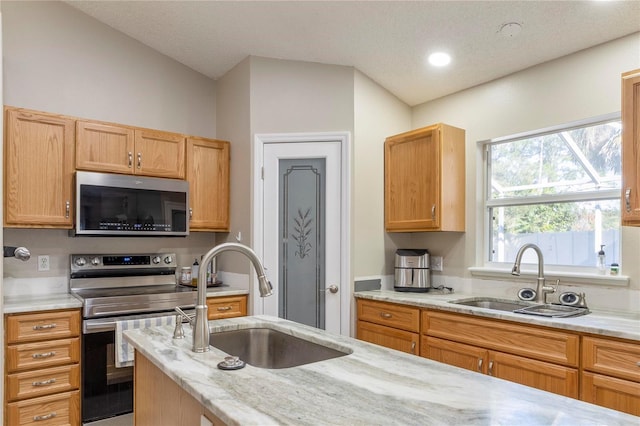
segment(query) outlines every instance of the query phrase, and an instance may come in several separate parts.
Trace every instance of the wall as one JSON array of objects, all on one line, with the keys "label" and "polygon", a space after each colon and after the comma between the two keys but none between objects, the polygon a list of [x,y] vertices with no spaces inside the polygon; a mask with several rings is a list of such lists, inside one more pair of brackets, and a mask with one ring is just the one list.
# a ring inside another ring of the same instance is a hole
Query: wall
[{"label": "wall", "polygon": [[[467,268],[471,266],[481,266],[483,249],[481,238],[482,216],[481,161],[478,156],[477,142],[489,139],[551,126],[596,116],[620,111],[620,76],[622,72],[640,67],[640,33],[632,35],[537,66],[492,82],[473,88],[418,106],[413,109],[413,127],[420,127],[437,122],[443,122],[466,129],[467,232],[463,235],[433,234],[414,234],[412,243],[416,246],[425,246],[444,256],[445,274],[460,277],[469,277]],[[622,274],[631,276],[631,289],[640,289],[640,264],[637,260],[640,247],[640,229],[624,227],[622,234],[623,245]],[[392,264],[387,256],[387,274],[392,272]]]},{"label": "wall", "polygon": [[[214,81],[143,45],[61,2],[10,2],[2,1],[4,70],[4,104],[44,111],[208,137],[216,137],[216,85]],[[186,238],[137,239],[69,238],[65,231],[4,229],[4,243],[8,245],[25,245],[30,248],[34,260],[24,263],[8,258],[4,263],[4,293],[56,291],[66,285],[68,254],[90,251],[119,252],[123,250],[150,251],[170,250],[177,252],[180,264],[191,264],[194,256],[202,253],[215,244],[215,233],[195,233]],[[47,273],[37,273],[35,259],[41,254],[51,255],[51,270]],[[23,285],[14,284],[15,279],[29,278]]]},{"label": "wall", "polygon": [[385,138],[411,129],[411,108],[364,74],[356,70],[354,74],[354,119],[353,192],[353,221],[352,225],[353,245],[352,259],[353,271],[356,280],[386,275],[385,259],[392,258],[396,248],[410,243],[410,234],[389,234],[384,231],[384,145]]}]

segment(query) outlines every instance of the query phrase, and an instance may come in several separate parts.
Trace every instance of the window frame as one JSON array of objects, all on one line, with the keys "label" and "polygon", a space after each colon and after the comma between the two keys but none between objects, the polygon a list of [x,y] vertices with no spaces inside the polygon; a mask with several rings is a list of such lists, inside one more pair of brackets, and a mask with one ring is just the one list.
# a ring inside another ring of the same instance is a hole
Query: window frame
[{"label": "window frame", "polygon": [[[514,197],[498,199],[489,199],[491,191],[489,156],[489,146],[501,143],[507,143],[521,139],[567,131],[617,120],[621,122],[621,112],[616,112],[531,131],[523,132],[502,137],[478,141],[479,158],[482,162],[482,167],[478,172],[482,177],[482,197],[479,203],[482,210],[480,228],[476,234],[483,248],[477,252],[483,258],[475,260],[480,266],[468,268],[473,275],[483,277],[504,278],[508,276],[512,279],[518,279],[510,274],[512,263],[508,262],[496,262],[491,260],[492,237],[491,232],[491,217],[490,212],[492,208],[557,202],[590,201],[620,199],[621,195],[621,189],[612,189],[600,191],[590,191],[579,193],[556,194],[528,197]],[[545,265],[545,275],[550,278],[581,283],[615,285],[628,285],[630,278],[623,275],[614,276],[598,274],[597,267],[591,267],[564,265]],[[529,264],[528,272],[524,270],[528,265],[523,264],[523,278],[529,278],[537,273],[537,265]],[[620,242],[619,252],[622,259],[622,242]],[[620,240],[622,240],[622,228],[620,224]]]}]

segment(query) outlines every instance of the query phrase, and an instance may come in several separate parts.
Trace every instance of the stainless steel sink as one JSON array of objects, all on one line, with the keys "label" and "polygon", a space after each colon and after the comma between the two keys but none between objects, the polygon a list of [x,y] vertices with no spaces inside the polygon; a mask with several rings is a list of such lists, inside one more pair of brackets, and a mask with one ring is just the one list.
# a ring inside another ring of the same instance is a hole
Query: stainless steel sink
[{"label": "stainless steel sink", "polygon": [[531,303],[520,301],[506,300],[486,297],[484,298],[478,298],[455,300],[450,302],[450,303],[468,306],[478,307],[488,309],[512,312],[518,309],[531,306]]},{"label": "stainless steel sink", "polygon": [[350,352],[345,352],[302,339],[279,331],[267,328],[250,328],[211,333],[209,341],[210,345],[223,351],[230,355],[238,357],[247,364],[260,368],[273,369],[289,368],[348,355]]},{"label": "stainless steel sink", "polygon": [[551,304],[537,304],[532,302],[508,300],[486,297],[478,297],[476,298],[455,300],[448,303],[455,304],[516,313],[549,317],[567,317],[584,315],[590,312],[587,308],[575,306],[571,306]]}]

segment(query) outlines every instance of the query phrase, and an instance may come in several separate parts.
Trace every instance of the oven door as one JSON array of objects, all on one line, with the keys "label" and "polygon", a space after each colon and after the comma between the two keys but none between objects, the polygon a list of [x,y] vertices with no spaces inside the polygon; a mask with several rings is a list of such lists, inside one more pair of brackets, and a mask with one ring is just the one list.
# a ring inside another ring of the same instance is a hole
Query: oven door
[{"label": "oven door", "polygon": [[82,363],[82,419],[83,423],[133,412],[133,367],[115,368],[115,330],[117,321],[170,315],[172,311],[154,313],[83,320]]}]

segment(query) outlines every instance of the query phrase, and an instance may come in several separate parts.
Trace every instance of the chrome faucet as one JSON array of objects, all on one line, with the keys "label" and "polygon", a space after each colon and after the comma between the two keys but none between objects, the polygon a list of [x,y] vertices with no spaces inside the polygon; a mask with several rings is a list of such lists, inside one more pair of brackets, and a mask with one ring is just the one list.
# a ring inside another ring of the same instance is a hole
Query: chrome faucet
[{"label": "chrome faucet", "polygon": [[250,248],[242,244],[229,242],[216,246],[204,255],[199,271],[197,285],[197,304],[195,308],[195,319],[193,323],[193,343],[192,350],[195,352],[205,352],[209,351],[209,338],[210,332],[208,324],[208,320],[206,298],[207,289],[206,265],[222,252],[229,251],[235,251],[244,254],[252,263],[257,275],[259,291],[261,297],[266,297],[273,294],[273,287],[266,277],[264,268],[254,251]]},{"label": "chrome faucet", "polygon": [[546,303],[546,295],[549,293],[554,293],[557,289],[554,287],[545,285],[544,268],[544,264],[543,255],[540,249],[537,245],[530,243],[524,245],[518,250],[513,268],[511,273],[515,276],[520,276],[520,267],[523,254],[526,249],[531,248],[535,251],[538,257],[538,274],[535,301],[539,303]]}]

